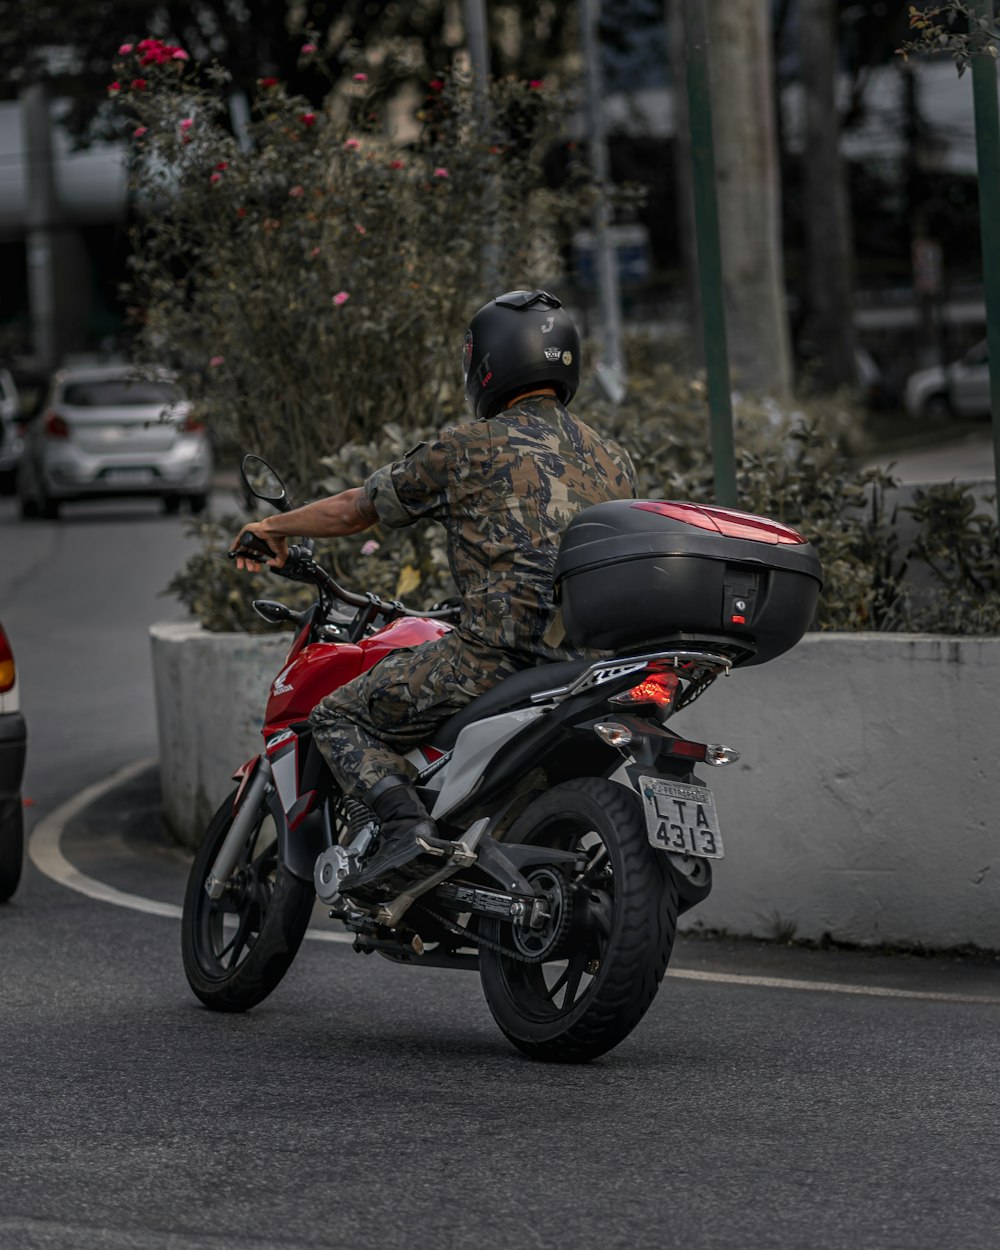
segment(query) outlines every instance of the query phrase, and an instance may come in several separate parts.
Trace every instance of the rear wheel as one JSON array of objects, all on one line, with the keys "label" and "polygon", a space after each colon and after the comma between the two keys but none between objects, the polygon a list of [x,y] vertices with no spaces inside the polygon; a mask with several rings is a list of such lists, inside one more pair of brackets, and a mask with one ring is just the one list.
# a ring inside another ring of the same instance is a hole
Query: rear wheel
[{"label": "rear wheel", "polygon": [[23,807],[20,795],[10,798],[0,800],[0,902],[6,901],[13,895],[20,881],[23,861]]},{"label": "rear wheel", "polygon": [[204,493],[199,493],[188,496],[188,505],[192,515],[198,515],[204,512],[208,505],[208,496]]},{"label": "rear wheel", "polygon": [[219,899],[211,899],[203,885],[232,823],[235,792],[221,806],[210,823],[191,869],[184,903],[182,923],[182,956],[188,982],[200,1001],[214,1010],[230,1012],[247,1010],[266,998],[281,981],[301,945],[310,917],[314,896],[313,885],[296,877],[279,861],[276,826],[266,803],[261,804],[226,889]]},{"label": "rear wheel", "polygon": [[181,500],[180,496],[172,495],[162,497],[162,508],[165,515],[175,515],[179,512]]},{"label": "rear wheel", "polygon": [[16,491],[16,469],[8,469],[0,471],[0,496],[12,496]]},{"label": "rear wheel", "polygon": [[512,828],[509,840],[578,851],[589,866],[581,879],[567,882],[562,895],[557,880],[537,882],[549,899],[550,928],[534,938],[538,949],[532,950],[509,923],[486,921],[481,930],[484,937],[529,958],[521,959],[485,948],[480,951],[480,972],[486,1000],[499,1027],[513,1044],[535,1059],[584,1063],[612,1049],[636,1027],[654,998],[667,967],[675,934],[678,906],[677,885],[666,861],[648,842],[644,818],[637,800],[625,788],[603,779],[583,779],[558,785],[529,807]]}]

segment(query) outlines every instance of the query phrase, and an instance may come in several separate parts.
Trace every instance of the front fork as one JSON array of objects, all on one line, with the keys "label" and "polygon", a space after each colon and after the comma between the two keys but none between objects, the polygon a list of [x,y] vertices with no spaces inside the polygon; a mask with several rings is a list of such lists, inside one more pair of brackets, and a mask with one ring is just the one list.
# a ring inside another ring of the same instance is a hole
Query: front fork
[{"label": "front fork", "polygon": [[206,879],[204,886],[206,892],[213,900],[221,897],[235,868],[241,851],[250,833],[254,821],[272,783],[270,766],[266,758],[261,758],[253,775],[245,789],[242,800],[234,816],[233,821]]}]

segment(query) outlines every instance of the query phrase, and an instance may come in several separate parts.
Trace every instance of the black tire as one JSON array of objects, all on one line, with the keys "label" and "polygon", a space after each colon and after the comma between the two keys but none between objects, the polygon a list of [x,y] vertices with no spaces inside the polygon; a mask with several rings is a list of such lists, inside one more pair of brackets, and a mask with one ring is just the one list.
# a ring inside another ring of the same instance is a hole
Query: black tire
[{"label": "black tire", "polygon": [[[595,866],[573,888],[569,936],[556,943],[546,963],[525,963],[486,948],[480,950],[480,974],[486,1000],[499,1027],[514,1045],[533,1058],[559,1062],[585,1063],[612,1049],[632,1032],[652,1003],[667,967],[674,940],[678,910],[677,886],[667,860],[649,844],[639,801],[620,785],[601,779],[581,779],[559,785],[534,802],[512,827],[508,840],[585,851]],[[482,925],[482,934],[510,949],[515,936],[509,924],[491,920]]]},{"label": "black tire", "polygon": [[19,503],[20,507],[20,515],[22,520],[30,520],[37,519],[38,515],[38,506],[36,501],[21,495]]},{"label": "black tire", "polygon": [[54,520],[58,519],[60,507],[59,501],[46,495],[42,495],[39,504],[39,515],[43,518],[49,520]]},{"label": "black tire", "polygon": [[925,420],[931,421],[950,420],[954,415],[950,401],[946,393],[940,392],[929,395],[922,405],[920,416]]},{"label": "black tire", "polygon": [[165,515],[171,516],[179,513],[181,501],[180,496],[172,495],[162,497],[162,509]]},{"label": "black tire", "polygon": [[258,812],[231,879],[231,887],[218,901],[210,898],[203,886],[231,824],[235,792],[225,800],[209,824],[189,875],[182,916],[182,951],[185,974],[194,993],[210,1009],[225,1012],[242,1012],[262,1001],[279,984],[298,952],[310,918],[314,897],[313,883],[299,880],[278,859],[274,822],[266,803]]},{"label": "black tire", "polygon": [[0,902],[5,902],[13,895],[19,883],[22,871],[24,838],[23,831],[23,806],[20,795],[12,798],[0,800]]},{"label": "black tire", "polygon": [[192,515],[199,515],[207,509],[208,503],[208,495],[204,493],[188,495],[188,503],[189,509]]},{"label": "black tire", "polygon": [[0,496],[11,496],[15,494],[16,490],[16,469],[7,469],[0,472]]}]

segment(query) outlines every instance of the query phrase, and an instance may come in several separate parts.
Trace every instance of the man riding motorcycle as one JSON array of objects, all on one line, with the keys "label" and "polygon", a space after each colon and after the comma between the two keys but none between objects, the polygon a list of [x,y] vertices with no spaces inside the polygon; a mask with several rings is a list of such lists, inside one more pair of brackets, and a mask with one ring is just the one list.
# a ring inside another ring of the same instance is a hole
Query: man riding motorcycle
[{"label": "man riding motorcycle", "polygon": [[[397,528],[427,517],[446,526],[451,572],[464,604],[457,628],[414,651],[398,650],[318,704],[311,717],[315,740],[344,793],[363,799],[381,822],[377,848],[341,886],[344,895],[374,896],[420,870],[419,862],[438,839],[436,827],[413,785],[415,771],[402,755],[433,737],[433,729],[502,679],[533,664],[574,658],[575,653],[561,646],[551,589],[560,535],[576,512],[592,504],[636,496],[636,480],[628,454],[599,435],[566,410],[580,380],[580,341],[573,322],[554,295],[538,290],[509,292],[490,301],[474,316],[466,335],[464,357],[466,395],[475,420],[445,429],[434,442],[418,444],[400,460],[380,468],[361,486],[243,527],[233,544],[234,551],[248,531],[275,551],[272,567],[283,565],[290,536],[326,538],[356,534],[378,524]],[[237,566],[256,571],[259,561],[240,555]]]}]

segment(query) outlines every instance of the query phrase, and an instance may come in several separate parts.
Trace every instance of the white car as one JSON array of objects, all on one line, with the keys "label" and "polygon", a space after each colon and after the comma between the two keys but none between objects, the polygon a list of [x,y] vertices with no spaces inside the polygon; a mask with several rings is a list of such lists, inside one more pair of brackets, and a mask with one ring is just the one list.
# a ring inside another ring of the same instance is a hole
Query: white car
[{"label": "white car", "polygon": [[26,727],[19,705],[16,665],[8,639],[0,624],[0,902],[6,901],[14,893],[20,879],[23,859],[23,809],[21,789],[26,749]]},{"label": "white car", "polygon": [[991,408],[987,345],[985,340],[971,349],[962,359],[943,368],[939,366],[920,370],[910,375],[906,383],[904,394],[904,405],[909,415],[922,419],[933,418],[990,416]]},{"label": "white car", "polygon": [[18,390],[10,371],[5,368],[0,368],[0,495],[10,495],[15,492],[17,466],[20,458],[22,446],[21,434],[18,422],[21,415],[21,405]]},{"label": "white car", "polygon": [[73,500],[131,496],[160,497],[167,512],[176,512],[185,500],[193,513],[205,509],[212,470],[212,454],[203,424],[196,418],[175,377],[166,371],[118,365],[68,367],[55,375],[42,412],[27,424],[17,482],[22,517],[56,518],[61,503]]}]

